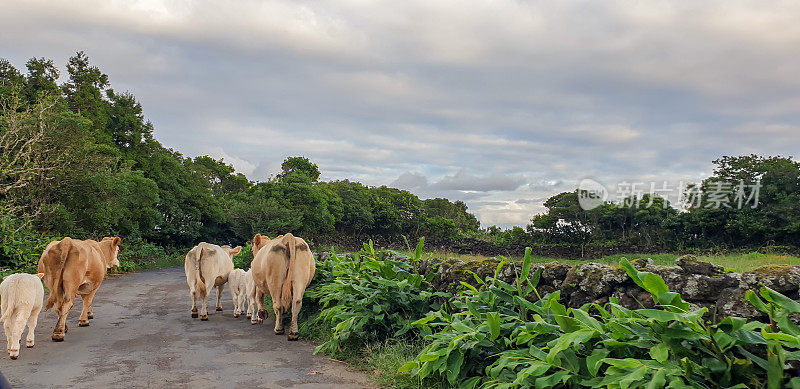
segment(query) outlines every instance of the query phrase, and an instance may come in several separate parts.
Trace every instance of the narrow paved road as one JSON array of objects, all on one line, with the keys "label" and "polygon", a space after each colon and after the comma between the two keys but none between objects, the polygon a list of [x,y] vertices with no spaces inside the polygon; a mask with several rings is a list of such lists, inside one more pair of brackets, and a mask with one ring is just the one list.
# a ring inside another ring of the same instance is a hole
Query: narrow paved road
[{"label": "narrow paved road", "polygon": [[[363,375],[350,371],[343,364],[312,354],[313,345],[303,342],[288,342],[285,336],[272,335],[273,320],[254,326],[243,316],[238,319],[233,318],[231,297],[227,285],[223,294],[223,312],[213,312],[213,303],[208,322],[190,318],[190,299],[182,267],[126,275],[105,280],[94,300],[94,317],[90,327],[78,327],[77,322],[82,306],[78,298],[68,318],[69,331],[64,342],[55,343],[50,338],[56,317],[52,309],[40,315],[36,333],[36,346],[30,349],[22,347],[19,360],[10,360],[4,350],[0,362],[0,370],[15,388],[57,387],[106,388],[112,387],[197,388],[225,387],[304,388],[361,388],[373,386]],[[5,339],[0,330],[3,345]]]}]

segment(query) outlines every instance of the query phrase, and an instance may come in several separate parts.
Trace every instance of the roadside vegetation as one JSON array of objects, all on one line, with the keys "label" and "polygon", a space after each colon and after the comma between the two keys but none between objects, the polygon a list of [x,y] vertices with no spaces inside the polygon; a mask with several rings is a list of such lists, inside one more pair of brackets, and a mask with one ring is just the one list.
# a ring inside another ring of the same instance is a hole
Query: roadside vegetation
[{"label": "roadside vegetation", "polygon": [[498,265],[495,276],[463,284],[455,295],[435,292],[425,280],[410,272],[423,256],[422,242],[411,255],[401,253],[402,261],[368,244],[350,259],[335,254],[319,268],[320,275],[305,294],[310,301],[301,334],[320,343],[316,351],[355,363],[373,372],[378,382],[391,387],[532,387],[689,388],[745,387],[762,388],[800,387],[800,380],[794,371],[800,364],[800,330],[789,317],[800,312],[800,304],[767,287],[747,294],[747,300],[771,318],[768,324],[734,317],[710,319],[706,308],[696,309],[669,290],[662,278],[654,273],[638,271],[624,257],[618,262],[637,285],[653,295],[655,309],[627,309],[612,298],[608,304],[589,304],[576,309],[561,305],[559,292],[543,294],[536,290],[541,272],[532,270],[533,259],[528,250],[516,282],[511,285],[496,278],[504,263]]}]

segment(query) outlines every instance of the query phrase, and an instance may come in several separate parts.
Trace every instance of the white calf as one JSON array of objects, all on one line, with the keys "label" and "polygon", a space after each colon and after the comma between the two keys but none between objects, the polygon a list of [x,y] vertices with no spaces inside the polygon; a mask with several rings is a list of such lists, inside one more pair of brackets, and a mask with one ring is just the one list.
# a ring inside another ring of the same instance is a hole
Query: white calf
[{"label": "white calf", "polygon": [[43,304],[44,289],[41,280],[45,273],[40,273],[36,275],[18,273],[4,277],[0,287],[0,310],[1,314],[0,319],[3,323],[7,344],[7,350],[11,359],[17,359],[20,351],[20,338],[27,323],[28,331],[26,341],[27,348],[34,347],[34,335],[39,313]]},{"label": "white calf", "polygon": [[255,283],[253,277],[252,270],[249,269],[245,274],[246,293],[248,304],[246,316],[251,319],[251,324],[257,324],[257,316],[255,313],[256,308],[255,293]]},{"label": "white calf", "polygon": [[242,269],[233,269],[228,276],[228,281],[234,305],[234,317],[237,318],[245,311],[246,287],[245,282],[245,271]]}]

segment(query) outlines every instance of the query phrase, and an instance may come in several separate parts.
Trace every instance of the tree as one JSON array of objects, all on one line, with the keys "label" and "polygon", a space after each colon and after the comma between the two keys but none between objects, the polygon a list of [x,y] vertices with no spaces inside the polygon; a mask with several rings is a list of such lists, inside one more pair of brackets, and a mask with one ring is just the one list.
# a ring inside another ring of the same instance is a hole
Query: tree
[{"label": "tree", "polygon": [[64,95],[71,109],[75,112],[91,120],[95,129],[100,130],[105,129],[107,115],[104,114],[105,103],[103,97],[105,88],[109,86],[108,76],[103,73],[97,67],[89,65],[89,60],[84,52],[80,51],[68,60],[67,68],[69,76],[69,80],[62,87]]},{"label": "tree", "polygon": [[106,93],[110,103],[107,111],[106,132],[113,142],[122,150],[127,151],[134,150],[154,141],[152,136],[153,128],[152,124],[145,120],[142,107],[133,95],[129,93],[116,93],[112,90],[108,90]]},{"label": "tree", "polygon": [[318,166],[305,157],[288,157],[281,165],[282,172],[278,175],[278,179],[281,180],[288,174],[294,172],[303,172],[312,182],[316,182],[320,176],[320,172]]},{"label": "tree", "polygon": [[52,60],[44,58],[32,58],[26,62],[27,74],[25,81],[24,90],[23,94],[29,103],[34,103],[41,100],[45,96],[52,96],[58,94],[58,87],[56,82],[59,76],[59,71]]}]

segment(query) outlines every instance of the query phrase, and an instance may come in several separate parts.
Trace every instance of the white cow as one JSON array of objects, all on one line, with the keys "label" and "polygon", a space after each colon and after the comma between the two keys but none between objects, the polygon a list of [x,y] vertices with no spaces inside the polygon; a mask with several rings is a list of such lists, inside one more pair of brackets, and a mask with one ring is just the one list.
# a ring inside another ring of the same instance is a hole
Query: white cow
[{"label": "white cow", "polygon": [[27,323],[28,331],[25,345],[29,348],[34,347],[34,336],[39,314],[43,305],[44,290],[41,279],[45,273],[40,273],[35,275],[18,273],[4,277],[0,287],[0,313],[0,320],[3,324],[7,341],[7,350],[11,359],[17,359],[19,355],[21,335]]},{"label": "white cow", "polygon": [[246,287],[245,282],[245,271],[242,269],[235,269],[228,275],[228,281],[234,305],[234,317],[237,318],[245,311]]},{"label": "white cow", "polygon": [[228,246],[222,246],[201,242],[187,253],[185,260],[185,272],[192,299],[192,318],[198,318],[197,297],[201,299],[201,306],[199,314],[200,319],[204,321],[208,320],[207,309],[207,300],[212,288],[218,287],[216,311],[222,311],[221,302],[221,296],[224,284],[228,281],[228,277],[234,266],[231,258],[241,252],[241,246],[232,249]]},{"label": "white cow", "polygon": [[258,324],[257,316],[253,313],[256,311],[255,284],[253,277],[252,269],[249,269],[245,274],[245,288],[248,305],[247,310],[246,317],[251,319],[251,324]]}]

